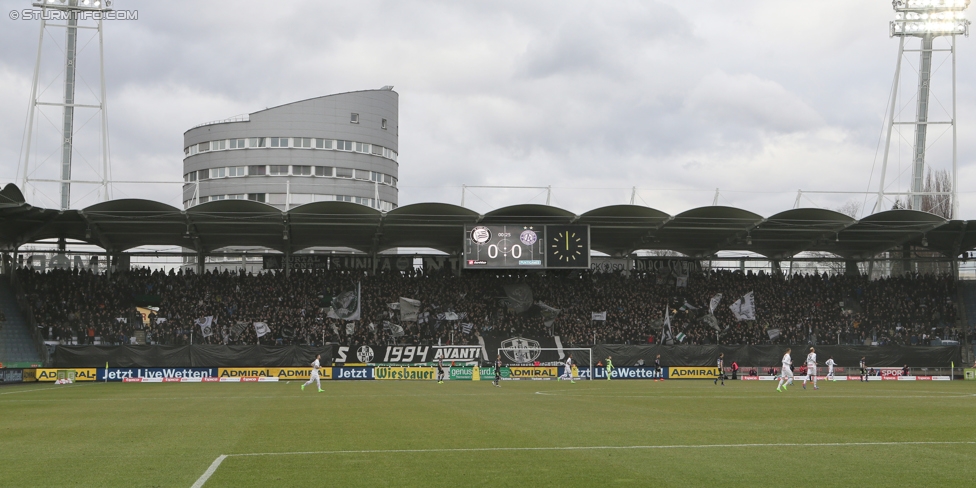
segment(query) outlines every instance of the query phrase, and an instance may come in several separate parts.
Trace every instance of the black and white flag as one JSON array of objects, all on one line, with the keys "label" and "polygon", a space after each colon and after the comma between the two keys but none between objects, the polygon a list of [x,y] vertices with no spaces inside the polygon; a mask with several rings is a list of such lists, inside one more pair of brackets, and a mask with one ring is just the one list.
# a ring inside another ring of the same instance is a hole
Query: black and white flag
[{"label": "black and white flag", "polygon": [[254,322],[253,325],[255,329],[256,334],[259,338],[270,333],[270,329],[265,322]]},{"label": "black and white flag", "polygon": [[710,315],[714,313],[722,299],[723,295],[719,293],[715,295],[710,299],[709,310]]},{"label": "black and white flag", "polygon": [[213,335],[212,325],[213,323],[213,316],[207,316],[205,317],[201,317],[195,320],[195,324],[201,327],[201,333],[205,338]]},{"label": "black and white flag", "polygon": [[732,312],[736,319],[740,321],[745,320],[755,320],[755,314],[754,297],[753,292],[749,292],[730,306]]}]

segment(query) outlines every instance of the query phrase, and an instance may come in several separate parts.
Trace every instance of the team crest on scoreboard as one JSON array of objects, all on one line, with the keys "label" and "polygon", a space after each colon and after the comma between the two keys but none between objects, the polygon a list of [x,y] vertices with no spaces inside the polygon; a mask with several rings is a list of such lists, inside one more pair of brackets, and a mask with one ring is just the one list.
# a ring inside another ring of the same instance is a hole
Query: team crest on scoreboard
[{"label": "team crest on scoreboard", "polygon": [[541,355],[541,347],[539,342],[535,340],[521,337],[512,337],[501,342],[502,351],[508,360],[514,363],[524,364],[533,362]]}]

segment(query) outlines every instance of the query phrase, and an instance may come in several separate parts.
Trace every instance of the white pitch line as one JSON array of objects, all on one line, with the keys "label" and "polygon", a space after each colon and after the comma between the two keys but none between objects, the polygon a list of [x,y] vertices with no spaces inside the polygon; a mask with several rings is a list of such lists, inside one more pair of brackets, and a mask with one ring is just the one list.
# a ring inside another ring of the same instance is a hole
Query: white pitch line
[{"label": "white pitch line", "polygon": [[[667,399],[680,398],[689,399],[713,399],[717,398],[728,399],[757,399],[755,395],[750,396],[742,395],[630,395],[592,395],[581,393],[573,393],[563,394],[555,392],[546,392],[538,391],[534,394],[549,396],[555,396],[565,398],[592,398],[596,399],[615,398],[642,398]],[[807,396],[792,395],[788,394],[770,396],[770,398],[786,398],[809,399],[816,398],[825,399],[848,398],[876,398],[880,399],[905,398],[927,398],[950,399],[972,398],[975,394],[955,394],[933,395],[845,395],[823,394],[811,394]]]},{"label": "white pitch line", "polygon": [[229,454],[218,456],[203,475],[190,488],[201,488],[227,457],[280,456],[287,455],[395,454],[411,453],[490,452],[537,451],[573,451],[596,450],[644,450],[689,449],[741,448],[794,447],[848,447],[881,446],[938,445],[976,445],[976,441],[891,441],[887,442],[849,442],[827,443],[754,443],[732,444],[680,445],[595,446],[518,447],[456,448],[408,449],[348,450],[248,453]]},{"label": "white pitch line", "polygon": [[50,390],[63,389],[72,387],[77,386],[81,386],[78,384],[73,384],[68,386],[60,385],[52,387],[44,388],[37,388],[26,390],[21,390],[17,391],[7,392],[0,393],[0,395],[5,395],[23,393],[39,391]]},{"label": "white pitch line", "polygon": [[228,456],[226,455],[219,455],[213,462],[205,472],[196,481],[190,488],[201,488],[206,482],[214,473],[220,465]]}]

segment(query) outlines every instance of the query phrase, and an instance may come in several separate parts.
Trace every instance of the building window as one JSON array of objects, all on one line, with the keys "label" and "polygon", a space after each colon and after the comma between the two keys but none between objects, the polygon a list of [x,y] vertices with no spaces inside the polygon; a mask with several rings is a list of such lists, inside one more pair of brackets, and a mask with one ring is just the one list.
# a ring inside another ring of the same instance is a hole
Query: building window
[{"label": "building window", "polygon": [[365,153],[369,153],[370,149],[370,144],[357,142],[355,144],[355,150],[356,152]]},{"label": "building window", "polygon": [[387,128],[387,118],[386,120],[385,118],[381,120],[381,128],[384,130],[388,129]]},{"label": "building window", "polygon": [[229,167],[227,174],[230,177],[237,177],[246,176],[247,167],[243,166],[239,166],[235,167]]},{"label": "building window", "polygon": [[371,181],[378,182],[382,183],[383,179],[383,175],[381,173],[373,172],[371,174]]},{"label": "building window", "polygon": [[372,207],[372,203],[373,199],[372,198],[360,197],[355,197],[355,203],[366,206]]},{"label": "building window", "polygon": [[246,199],[246,195],[244,194],[229,194],[231,195],[227,195],[227,199],[238,200],[242,200]]},{"label": "building window", "polygon": [[230,149],[242,149],[246,147],[245,142],[247,141],[244,139],[232,139],[228,142],[230,142]]},{"label": "building window", "polygon": [[346,151],[353,151],[353,141],[336,140],[336,149]]},{"label": "building window", "polygon": [[335,200],[338,201],[349,202],[353,202],[355,197],[343,195],[336,195]]},{"label": "building window", "polygon": [[351,113],[350,123],[357,124],[359,123],[359,114],[357,113]]},{"label": "building window", "polygon": [[314,202],[314,195],[305,193],[292,193],[290,197],[290,205],[301,205]]},{"label": "building window", "polygon": [[280,194],[275,193],[271,194],[267,194],[268,203],[275,205],[284,205],[286,202],[286,194]]},{"label": "building window", "polygon": [[355,170],[355,178],[361,180],[369,181],[371,176],[370,171],[360,170],[356,169],[358,170]]},{"label": "building window", "polygon": [[197,172],[199,180],[204,180],[209,179],[209,170],[200,170]]},{"label": "building window", "polygon": [[264,193],[250,193],[252,194],[248,194],[248,200],[260,202],[265,202],[266,200],[266,194]]},{"label": "building window", "polygon": [[312,174],[311,166],[299,165],[293,165],[292,168],[292,175],[309,176]]},{"label": "building window", "polygon": [[340,168],[336,167],[336,177],[341,178],[353,178],[353,169],[349,168]]},{"label": "building window", "polygon": [[209,142],[199,143],[198,146],[199,152],[204,152],[209,151],[210,147],[210,143]]},{"label": "building window", "polygon": [[252,176],[259,176],[267,174],[267,167],[263,165],[253,165],[248,167],[248,174]]},{"label": "building window", "polygon": [[316,139],[316,145],[315,147],[319,149],[332,149],[333,145],[333,140],[329,139]]},{"label": "building window", "polygon": [[184,150],[185,157],[190,155],[190,148],[186,147]]},{"label": "building window", "polygon": [[288,138],[276,137],[271,137],[270,140],[270,147],[274,148],[279,147],[285,148],[289,147],[288,142]]},{"label": "building window", "polygon": [[214,141],[211,141],[211,150],[222,150],[226,149],[226,140],[218,140]]},{"label": "building window", "polygon": [[383,183],[387,185],[392,185],[393,183],[393,177],[390,175],[383,175]]},{"label": "building window", "polygon": [[221,178],[226,177],[227,173],[227,168],[210,168],[210,179]]},{"label": "building window", "polygon": [[311,148],[312,140],[311,138],[294,138],[294,147]]},{"label": "building window", "polygon": [[269,175],[289,175],[289,165],[271,165],[269,168]]},{"label": "building window", "polygon": [[199,203],[204,203],[208,202],[210,197],[206,196],[199,197]]},{"label": "building window", "polygon": [[194,144],[188,148],[188,155],[192,156],[193,155],[198,154],[199,150],[198,145]]},{"label": "building window", "polygon": [[383,150],[382,146],[372,145],[371,148],[371,154],[379,156],[382,156]]},{"label": "building window", "polygon": [[259,148],[266,147],[266,138],[260,137],[249,138],[249,147],[254,148]]},{"label": "building window", "polygon": [[210,201],[215,201],[224,200],[226,199],[226,195],[214,195],[210,197]]},{"label": "building window", "polygon": [[333,177],[333,167],[327,166],[315,166],[315,175],[325,177]]},{"label": "building window", "polygon": [[193,182],[197,181],[197,173],[198,172],[194,171],[185,175],[185,181],[189,182]]}]

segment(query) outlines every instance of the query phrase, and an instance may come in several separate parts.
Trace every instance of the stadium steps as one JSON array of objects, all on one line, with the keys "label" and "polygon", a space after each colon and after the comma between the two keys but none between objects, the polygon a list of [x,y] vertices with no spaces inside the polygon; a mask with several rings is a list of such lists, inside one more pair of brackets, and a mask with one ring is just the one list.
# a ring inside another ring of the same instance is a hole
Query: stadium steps
[{"label": "stadium steps", "polygon": [[7,280],[8,276],[2,275],[0,279],[0,309],[6,317],[6,321],[2,323],[2,330],[0,330],[0,363],[25,362],[40,363],[41,361],[36,347],[28,329],[29,325],[18,307],[14,292]]}]

